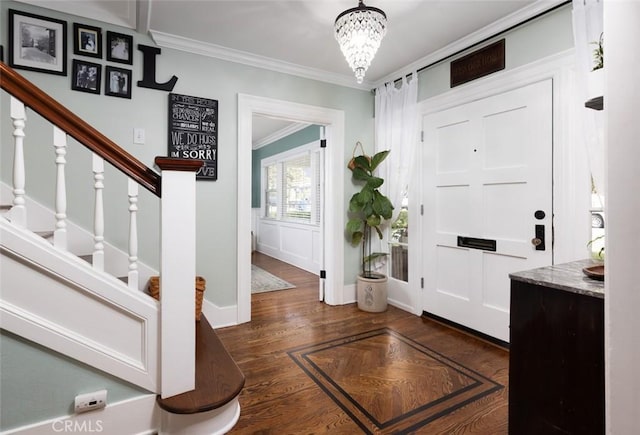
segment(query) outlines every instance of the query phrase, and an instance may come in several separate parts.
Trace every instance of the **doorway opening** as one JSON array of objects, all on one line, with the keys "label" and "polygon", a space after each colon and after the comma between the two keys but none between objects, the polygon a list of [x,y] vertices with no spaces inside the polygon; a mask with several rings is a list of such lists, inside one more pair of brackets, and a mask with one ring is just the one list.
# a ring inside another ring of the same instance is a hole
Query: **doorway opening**
[{"label": "doorway opening", "polygon": [[[313,286],[315,292],[319,293],[319,276],[323,266],[323,249],[324,183],[324,127],[262,116],[254,115],[252,119],[252,257],[252,294],[296,287],[280,280],[281,276],[268,269],[264,270],[255,262],[267,256],[292,267],[274,267],[279,271],[305,271],[316,276]],[[269,261],[268,265],[280,265]]]},{"label": "doorway opening", "polygon": [[252,225],[251,190],[251,177],[252,153],[252,136],[254,115],[297,123],[312,124],[323,126],[326,143],[324,171],[324,197],[332,200],[325,201],[322,237],[319,242],[323,245],[321,251],[326,253],[320,261],[324,272],[319,279],[319,298],[329,304],[336,305],[343,303],[344,273],[344,248],[339,239],[330,236],[342,230],[342,211],[344,179],[343,159],[344,141],[344,115],[343,111],[266,98],[239,94],[238,99],[238,184],[237,273],[237,320],[239,324],[251,320],[251,251],[252,247],[251,232]]}]

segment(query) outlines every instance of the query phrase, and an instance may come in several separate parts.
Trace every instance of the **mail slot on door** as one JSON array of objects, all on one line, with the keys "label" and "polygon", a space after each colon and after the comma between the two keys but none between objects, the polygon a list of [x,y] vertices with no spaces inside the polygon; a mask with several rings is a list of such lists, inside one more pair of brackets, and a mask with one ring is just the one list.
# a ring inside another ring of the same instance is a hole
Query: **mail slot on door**
[{"label": "mail slot on door", "polygon": [[462,247],[491,251],[496,251],[496,240],[475,238],[459,236],[457,238],[457,246]]}]

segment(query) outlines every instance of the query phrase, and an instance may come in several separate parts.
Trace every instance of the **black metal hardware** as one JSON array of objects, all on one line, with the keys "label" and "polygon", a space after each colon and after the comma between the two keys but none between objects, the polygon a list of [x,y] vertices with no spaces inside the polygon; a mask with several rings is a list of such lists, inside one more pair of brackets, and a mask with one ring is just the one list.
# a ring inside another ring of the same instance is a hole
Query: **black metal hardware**
[{"label": "black metal hardware", "polygon": [[320,278],[322,279],[326,279],[326,271],[324,270],[320,270]]},{"label": "black metal hardware", "polygon": [[542,210],[538,210],[534,213],[534,217],[539,220],[541,220],[545,218],[546,217],[546,213]]},{"label": "black metal hardware", "polygon": [[545,225],[535,225],[535,238],[540,240],[540,244],[536,244],[535,249],[541,251],[542,251],[546,250],[545,237]]},{"label": "black metal hardware", "polygon": [[457,246],[462,247],[491,251],[496,252],[496,240],[475,238],[459,236],[457,238]]}]

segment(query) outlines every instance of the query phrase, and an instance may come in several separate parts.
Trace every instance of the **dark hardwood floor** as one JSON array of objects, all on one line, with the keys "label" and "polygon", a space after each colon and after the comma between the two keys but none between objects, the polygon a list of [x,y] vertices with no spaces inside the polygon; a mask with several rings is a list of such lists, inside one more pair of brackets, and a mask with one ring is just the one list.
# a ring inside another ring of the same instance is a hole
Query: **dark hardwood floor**
[{"label": "dark hardwood floor", "polygon": [[318,278],[314,275],[256,252],[253,256],[254,264],[296,285],[294,289],[252,295],[252,322],[215,330],[245,375],[246,383],[240,396],[241,416],[231,434],[358,434],[362,433],[469,434],[507,434],[508,390],[508,351],[433,321],[416,316],[390,306],[386,312],[377,314],[362,312],[353,304],[333,307],[318,301]]}]

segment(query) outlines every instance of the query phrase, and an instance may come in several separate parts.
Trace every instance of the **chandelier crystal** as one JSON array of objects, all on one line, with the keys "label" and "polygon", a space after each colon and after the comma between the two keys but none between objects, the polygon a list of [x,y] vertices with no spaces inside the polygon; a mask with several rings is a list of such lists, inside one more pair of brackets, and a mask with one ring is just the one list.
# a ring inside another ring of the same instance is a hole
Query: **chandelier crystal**
[{"label": "chandelier crystal", "polygon": [[342,52],[355,74],[358,84],[362,83],[366,72],[379,47],[387,29],[387,20],[386,15],[381,9],[367,6],[360,0],[358,6],[344,11],[336,18],[334,26],[335,30],[335,37],[339,44]]}]

